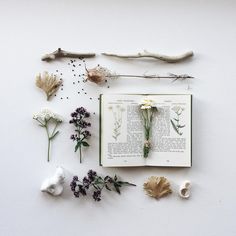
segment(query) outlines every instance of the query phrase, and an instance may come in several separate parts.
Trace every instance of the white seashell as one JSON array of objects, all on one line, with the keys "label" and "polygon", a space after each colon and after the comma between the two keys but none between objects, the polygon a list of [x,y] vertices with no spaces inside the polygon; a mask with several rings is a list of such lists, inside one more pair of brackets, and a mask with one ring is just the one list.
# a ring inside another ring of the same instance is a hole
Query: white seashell
[{"label": "white seashell", "polygon": [[54,196],[58,196],[62,194],[63,190],[63,185],[65,177],[64,170],[62,167],[58,167],[55,172],[54,176],[51,177],[44,180],[41,186],[41,190],[42,192],[46,192]]},{"label": "white seashell", "polygon": [[179,192],[180,197],[184,198],[186,199],[190,197],[190,194],[191,182],[187,180],[186,180],[180,185]]}]

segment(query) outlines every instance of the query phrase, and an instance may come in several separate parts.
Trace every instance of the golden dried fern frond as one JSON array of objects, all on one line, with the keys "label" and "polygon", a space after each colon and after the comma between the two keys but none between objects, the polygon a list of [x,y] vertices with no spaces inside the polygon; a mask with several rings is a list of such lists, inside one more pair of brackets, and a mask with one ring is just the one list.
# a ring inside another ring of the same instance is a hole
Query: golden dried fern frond
[{"label": "golden dried fern frond", "polygon": [[144,189],[149,196],[158,199],[162,197],[168,196],[167,195],[172,193],[172,190],[171,190],[169,181],[164,177],[160,177],[152,176],[144,183]]},{"label": "golden dried fern frond", "polygon": [[56,93],[60,86],[61,86],[62,82],[61,80],[58,80],[56,75],[52,74],[50,74],[50,76],[48,72],[44,72],[42,75],[40,74],[36,76],[36,86],[44,91],[47,97],[47,100],[49,100],[52,95]]}]

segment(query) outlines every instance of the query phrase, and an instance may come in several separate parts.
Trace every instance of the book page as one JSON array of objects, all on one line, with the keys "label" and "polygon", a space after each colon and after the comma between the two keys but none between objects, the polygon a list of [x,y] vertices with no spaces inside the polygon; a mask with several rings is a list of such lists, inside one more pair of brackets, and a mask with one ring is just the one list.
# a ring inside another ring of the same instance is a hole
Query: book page
[{"label": "book page", "polygon": [[191,95],[155,95],[147,97],[155,101],[155,105],[158,110],[157,114],[153,117],[152,132],[151,137],[152,149],[146,163],[147,165],[170,166],[180,166],[191,167]]},{"label": "book page", "polygon": [[[117,94],[115,95],[102,95],[101,108],[101,162],[103,166],[172,166],[191,167],[191,95],[133,95]],[[153,118],[152,125],[150,143],[151,141],[151,149],[147,158],[143,158],[144,132],[143,121],[141,117],[139,102],[144,98],[152,99],[157,110]]]},{"label": "book page", "polygon": [[143,129],[142,122],[140,118],[139,109],[139,103],[143,95],[127,95],[121,94],[119,95],[102,95],[101,99],[101,113],[102,117],[101,121],[101,164],[104,166],[145,166],[145,161],[143,157]]}]

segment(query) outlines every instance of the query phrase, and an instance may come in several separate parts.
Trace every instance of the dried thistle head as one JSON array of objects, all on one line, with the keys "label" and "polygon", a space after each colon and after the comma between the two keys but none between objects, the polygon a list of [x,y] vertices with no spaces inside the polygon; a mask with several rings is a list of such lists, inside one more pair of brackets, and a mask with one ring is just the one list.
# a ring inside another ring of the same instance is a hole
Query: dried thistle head
[{"label": "dried thistle head", "polygon": [[101,84],[101,83],[105,82],[105,80],[111,76],[111,74],[109,70],[107,68],[98,66],[96,67],[91,69],[87,69],[86,67],[87,74],[86,75],[86,80],[88,80],[97,84]]},{"label": "dried thistle head", "polygon": [[53,74],[49,74],[48,72],[43,72],[43,74],[39,73],[40,74],[36,76],[36,86],[43,90],[45,93],[47,97],[47,100],[49,100],[52,95],[55,94],[61,85],[62,83],[62,81],[57,79],[57,76]]},{"label": "dried thistle head", "polygon": [[164,177],[160,177],[152,176],[146,181],[143,186],[145,191],[146,191],[147,195],[148,195],[157,199],[167,196],[167,195],[172,193],[172,190],[171,190],[169,181]]}]

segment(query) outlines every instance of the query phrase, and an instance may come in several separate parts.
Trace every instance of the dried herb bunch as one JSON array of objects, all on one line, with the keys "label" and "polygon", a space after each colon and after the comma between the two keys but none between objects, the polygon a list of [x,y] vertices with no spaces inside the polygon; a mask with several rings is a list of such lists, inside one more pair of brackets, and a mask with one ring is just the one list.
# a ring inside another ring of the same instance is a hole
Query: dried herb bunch
[{"label": "dried herb bunch", "polygon": [[40,72],[40,74],[36,76],[36,86],[43,90],[45,93],[48,101],[50,99],[53,94],[55,94],[61,85],[62,84],[62,80],[58,80],[56,75],[47,73],[46,71],[42,73],[42,76]]},{"label": "dried herb bunch", "polygon": [[[63,121],[61,117],[57,114],[53,112],[46,108],[44,110],[43,108],[40,112],[33,115],[33,119],[37,121],[41,127],[45,128],[47,134],[48,142],[48,148],[47,157],[48,163],[50,160],[50,151],[51,141],[57,136],[59,132],[57,129],[58,125]],[[53,126],[53,128],[51,132],[50,131],[50,124],[54,125]]]},{"label": "dried herb bunch", "polygon": [[87,140],[91,135],[91,133],[87,130],[85,129],[91,126],[91,123],[86,121],[86,119],[90,117],[90,113],[84,108],[83,107],[79,107],[72,113],[71,114],[72,119],[69,122],[69,123],[74,125],[76,129],[75,130],[75,134],[73,134],[71,135],[71,139],[76,142],[75,151],[76,153],[79,148],[80,158],[80,164],[82,161],[82,146],[84,147],[88,147],[89,145],[87,141]]},{"label": "dried herb bunch", "polygon": [[145,138],[143,150],[144,154],[144,158],[147,158],[149,154],[149,152],[151,148],[151,143],[150,138],[151,134],[152,122],[155,112],[157,112],[157,108],[154,105],[153,100],[147,99],[143,99],[140,104],[140,112],[142,117],[145,134]]},{"label": "dried herb bunch", "polygon": [[118,179],[119,178],[115,175],[113,178],[109,176],[104,177],[104,178],[98,175],[95,171],[91,170],[89,170],[87,174],[88,175],[84,177],[82,181],[80,180],[79,180],[78,176],[74,176],[72,181],[70,185],[72,191],[75,197],[79,198],[81,196],[86,196],[88,191],[92,192],[92,196],[95,201],[100,201],[101,199],[101,195],[102,191],[104,188],[109,191],[115,191],[119,194],[121,193],[120,188],[125,185],[130,186],[135,186],[137,185],[128,182],[124,182]]}]

